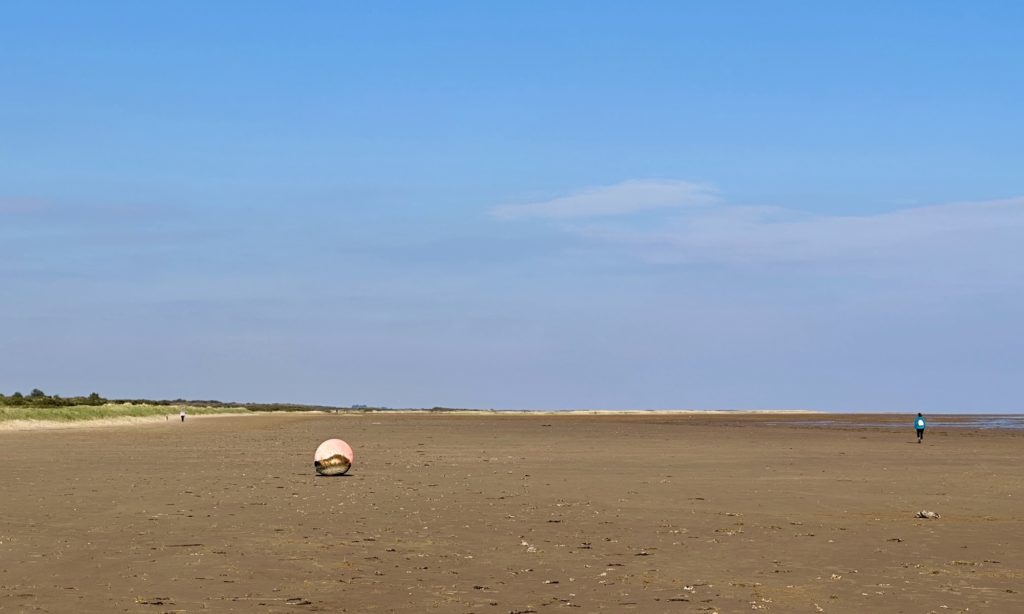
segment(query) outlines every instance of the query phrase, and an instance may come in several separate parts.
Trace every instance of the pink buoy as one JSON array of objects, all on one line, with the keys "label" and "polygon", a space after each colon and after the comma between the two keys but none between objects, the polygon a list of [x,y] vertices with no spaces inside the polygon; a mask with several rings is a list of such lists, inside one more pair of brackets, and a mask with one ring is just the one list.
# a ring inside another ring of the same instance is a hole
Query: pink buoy
[{"label": "pink buoy", "polygon": [[320,444],[316,450],[314,457],[314,466],[317,473],[321,475],[330,476],[344,475],[350,468],[354,459],[353,449],[345,441],[338,439],[330,439]]}]

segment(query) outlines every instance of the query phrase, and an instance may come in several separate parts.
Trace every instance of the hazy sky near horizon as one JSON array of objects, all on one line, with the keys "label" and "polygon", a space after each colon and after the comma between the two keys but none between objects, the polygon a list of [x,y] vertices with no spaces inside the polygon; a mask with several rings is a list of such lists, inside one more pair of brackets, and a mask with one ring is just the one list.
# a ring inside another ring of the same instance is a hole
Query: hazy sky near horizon
[{"label": "hazy sky near horizon", "polygon": [[802,408],[855,411],[1024,411],[1024,103],[1024,5],[1006,2],[857,2],[562,2],[556,3],[6,2],[0,13],[0,393],[40,388],[49,393],[426,407],[561,408]]}]

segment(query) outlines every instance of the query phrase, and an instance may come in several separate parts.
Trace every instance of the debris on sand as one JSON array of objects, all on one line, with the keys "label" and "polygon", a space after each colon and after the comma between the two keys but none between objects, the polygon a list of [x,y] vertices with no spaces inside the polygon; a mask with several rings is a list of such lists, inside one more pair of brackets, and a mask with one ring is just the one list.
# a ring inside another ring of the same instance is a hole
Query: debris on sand
[{"label": "debris on sand", "polygon": [[314,453],[314,467],[317,474],[327,476],[340,476],[348,472],[353,462],[354,456],[351,446],[347,443],[339,439],[330,439],[320,444]]},{"label": "debris on sand", "polygon": [[916,518],[933,519],[937,519],[941,517],[940,515],[932,511],[923,510],[916,513],[915,516]]}]

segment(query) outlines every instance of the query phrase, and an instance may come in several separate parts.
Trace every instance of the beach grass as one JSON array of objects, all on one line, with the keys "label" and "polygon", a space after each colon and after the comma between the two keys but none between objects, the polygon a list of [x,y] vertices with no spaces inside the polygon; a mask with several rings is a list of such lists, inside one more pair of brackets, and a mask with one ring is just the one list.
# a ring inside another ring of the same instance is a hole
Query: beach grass
[{"label": "beach grass", "polygon": [[28,420],[40,421],[68,422],[129,417],[144,417],[168,415],[176,415],[183,409],[190,415],[203,415],[237,413],[245,413],[251,410],[241,406],[202,406],[131,404],[109,403],[102,405],[79,405],[60,407],[0,406],[0,422]]}]

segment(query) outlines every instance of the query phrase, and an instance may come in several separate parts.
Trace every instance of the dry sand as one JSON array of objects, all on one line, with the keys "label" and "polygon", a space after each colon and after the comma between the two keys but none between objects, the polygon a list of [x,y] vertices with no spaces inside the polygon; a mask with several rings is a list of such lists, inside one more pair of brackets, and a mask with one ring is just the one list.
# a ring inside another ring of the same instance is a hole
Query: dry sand
[{"label": "dry sand", "polygon": [[[181,421],[177,408],[175,411],[161,415],[139,416],[122,416],[72,421],[40,420],[23,419],[0,421],[0,431],[23,430],[59,430],[84,429],[104,427],[163,423],[170,421]],[[202,420],[214,418],[259,416],[264,414],[249,411],[234,413],[210,414],[196,416],[188,415],[188,420]]]},{"label": "dry sand", "polygon": [[[844,428],[821,429],[786,425],[800,416],[730,415],[303,415],[154,422],[87,429],[0,432],[0,612],[402,612],[484,613],[537,612],[1024,612],[1024,486],[1022,432],[932,428],[919,446],[906,417],[889,429],[855,427],[865,417],[849,417]],[[318,479],[312,469],[312,450],[328,437],[342,437],[357,450],[351,476]],[[914,519],[915,511],[938,511],[940,519]]]}]

